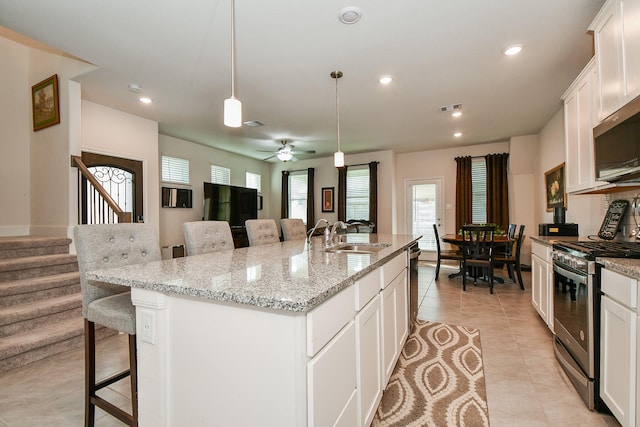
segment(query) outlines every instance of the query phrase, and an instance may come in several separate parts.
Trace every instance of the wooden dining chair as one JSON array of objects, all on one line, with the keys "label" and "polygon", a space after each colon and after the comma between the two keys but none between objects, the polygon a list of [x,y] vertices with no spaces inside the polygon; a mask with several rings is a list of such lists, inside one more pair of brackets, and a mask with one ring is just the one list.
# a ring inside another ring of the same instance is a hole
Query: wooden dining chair
[{"label": "wooden dining chair", "polygon": [[462,252],[459,250],[441,250],[440,240],[438,232],[437,226],[434,222],[433,226],[435,239],[436,243],[437,253],[437,261],[435,273],[435,279],[437,282],[439,275],[440,266],[442,260],[453,260],[457,261],[461,269],[462,257]]},{"label": "wooden dining chair", "polygon": [[514,271],[514,265],[515,267],[515,273],[517,273],[517,280],[522,290],[525,289],[522,277],[521,269],[520,256],[523,243],[525,238],[524,233],[525,225],[520,225],[515,245],[515,253],[511,255],[505,256],[498,255],[494,259],[495,264],[502,264],[507,265],[509,276],[514,283],[516,282]]},{"label": "wooden dining chair", "polygon": [[495,226],[473,225],[464,225],[462,228],[462,253],[463,257],[462,261],[463,281],[463,290],[466,290],[466,282],[470,269],[473,268],[472,273],[474,280],[474,285],[478,284],[476,279],[480,276],[479,272],[482,271],[482,275],[488,276],[490,293],[493,294],[493,282],[494,258],[493,251]]}]

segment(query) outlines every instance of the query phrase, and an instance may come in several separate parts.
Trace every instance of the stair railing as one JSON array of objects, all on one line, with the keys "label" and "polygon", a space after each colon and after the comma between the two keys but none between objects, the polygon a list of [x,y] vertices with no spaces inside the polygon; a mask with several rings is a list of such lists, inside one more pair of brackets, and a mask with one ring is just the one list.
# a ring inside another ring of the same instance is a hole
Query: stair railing
[{"label": "stair railing", "polygon": [[[89,170],[80,157],[71,155],[71,167],[78,167],[79,191],[82,192],[82,186],[81,184],[83,176],[87,181],[88,185],[87,192],[87,196],[92,201],[86,205],[88,210],[86,217],[89,224],[110,223],[132,223],[133,212],[124,212]],[[80,194],[79,200],[82,200],[82,194]]]}]

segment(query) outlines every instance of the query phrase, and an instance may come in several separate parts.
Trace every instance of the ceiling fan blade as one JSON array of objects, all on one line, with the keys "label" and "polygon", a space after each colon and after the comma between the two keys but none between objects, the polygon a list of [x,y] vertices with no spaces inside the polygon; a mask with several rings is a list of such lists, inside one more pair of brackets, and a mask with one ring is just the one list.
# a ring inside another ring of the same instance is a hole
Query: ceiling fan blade
[{"label": "ceiling fan blade", "polygon": [[271,159],[275,157],[276,157],[275,153],[274,155],[268,157],[262,160],[265,161],[269,160]]},{"label": "ceiling fan blade", "polygon": [[297,162],[299,160],[295,157],[292,157],[289,161],[293,162]]},{"label": "ceiling fan blade", "polygon": [[293,150],[292,153],[303,154],[314,154],[317,152],[314,150]]},{"label": "ceiling fan blade", "polygon": [[273,151],[275,150],[255,150],[258,152],[273,153],[276,151],[278,150]]}]

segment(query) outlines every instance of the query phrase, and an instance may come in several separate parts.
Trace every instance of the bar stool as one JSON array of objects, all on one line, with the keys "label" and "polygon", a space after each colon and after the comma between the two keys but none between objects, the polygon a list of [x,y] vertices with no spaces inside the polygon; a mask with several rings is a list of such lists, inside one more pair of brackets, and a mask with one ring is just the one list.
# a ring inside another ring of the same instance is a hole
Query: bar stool
[{"label": "bar stool", "polygon": [[301,219],[291,218],[282,218],[281,221],[282,234],[285,241],[292,240],[301,240],[306,239],[307,235],[307,231],[306,227]]},{"label": "bar stool", "polygon": [[279,233],[274,219],[253,219],[245,221],[246,230],[250,246],[256,246],[260,245],[280,242]]},{"label": "bar stool", "polygon": [[235,248],[232,234],[229,223],[225,221],[196,221],[192,222],[187,222],[183,224],[183,229],[186,247],[187,251],[187,255],[195,255],[225,250],[232,250]]},{"label": "bar stool", "polygon": [[[130,426],[138,426],[136,336],[136,325],[135,310],[128,287],[87,281],[85,277],[87,271],[137,264],[160,260],[161,256],[156,229],[149,224],[96,224],[74,226],[74,236],[79,268],[83,303],[82,307],[85,335],[85,426],[94,426],[96,406]],[[130,368],[96,382],[96,363],[95,328],[96,324],[128,334]],[[100,390],[126,377],[130,375],[132,404],[132,412],[128,413],[96,394]]]}]

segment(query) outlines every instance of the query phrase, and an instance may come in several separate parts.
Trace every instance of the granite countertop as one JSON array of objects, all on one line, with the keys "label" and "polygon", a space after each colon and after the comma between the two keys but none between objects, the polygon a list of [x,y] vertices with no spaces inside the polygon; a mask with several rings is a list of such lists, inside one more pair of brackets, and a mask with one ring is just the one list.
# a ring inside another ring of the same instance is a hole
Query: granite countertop
[{"label": "granite countertop", "polygon": [[381,266],[405,250],[421,237],[410,235],[360,234],[346,234],[346,243],[369,243],[389,246],[375,253],[369,254],[356,253],[352,254],[326,252],[322,246],[322,237],[312,238],[311,249],[304,239],[185,257],[123,267],[91,271],[86,274],[89,280],[112,283],[134,288],[140,288],[170,294],[182,295],[223,302],[230,302],[293,312],[306,312],[353,283],[369,272]]},{"label": "granite countertop", "polygon": [[640,259],[622,258],[612,258],[600,257],[595,260],[602,265],[606,268],[611,270],[631,277],[635,279],[640,280]]},{"label": "granite countertop", "polygon": [[534,240],[547,246],[551,246],[555,243],[563,241],[579,241],[581,237],[577,236],[530,236],[530,239]]}]

